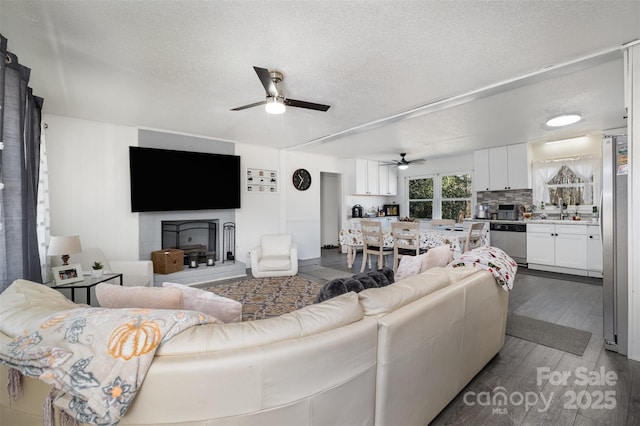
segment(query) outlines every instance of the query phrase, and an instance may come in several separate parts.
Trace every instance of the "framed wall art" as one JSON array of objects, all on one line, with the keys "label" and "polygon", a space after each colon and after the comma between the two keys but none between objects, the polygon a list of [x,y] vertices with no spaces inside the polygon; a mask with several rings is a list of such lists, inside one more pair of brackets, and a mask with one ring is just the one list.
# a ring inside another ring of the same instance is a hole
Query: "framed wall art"
[{"label": "framed wall art", "polygon": [[278,174],[276,170],[259,169],[247,168],[246,175],[246,188],[247,192],[260,193],[274,193],[278,192]]},{"label": "framed wall art", "polygon": [[73,264],[69,265],[65,265],[54,267],[52,269],[54,280],[56,285],[60,285],[69,284],[82,281],[84,280],[83,272],[80,264]]}]

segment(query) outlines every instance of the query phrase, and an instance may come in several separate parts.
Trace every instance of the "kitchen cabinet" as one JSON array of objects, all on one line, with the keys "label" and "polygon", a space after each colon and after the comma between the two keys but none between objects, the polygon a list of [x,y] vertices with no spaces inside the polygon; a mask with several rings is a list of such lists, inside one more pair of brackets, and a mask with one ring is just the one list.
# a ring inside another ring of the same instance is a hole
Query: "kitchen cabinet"
[{"label": "kitchen cabinet", "polygon": [[397,180],[398,174],[396,165],[380,165],[378,170],[379,188],[379,195],[393,196],[397,195],[397,186],[398,188]]},{"label": "kitchen cabinet", "polygon": [[587,266],[587,224],[527,224],[527,261],[529,269],[536,269],[580,275],[588,275]]},{"label": "kitchen cabinet", "polygon": [[474,154],[474,171],[473,182],[475,191],[485,191],[489,190],[490,183],[489,176],[489,152],[488,148],[483,150],[475,151]]},{"label": "kitchen cabinet", "polygon": [[527,143],[493,148],[474,152],[474,184],[476,191],[488,191],[518,189],[530,189],[529,150]]},{"label": "kitchen cabinet", "polygon": [[349,159],[347,164],[348,168],[348,179],[350,191],[351,194],[364,195],[379,195],[379,185],[378,181],[379,165],[377,161],[361,159]]},{"label": "kitchen cabinet", "polygon": [[599,226],[595,225],[596,226],[587,226],[587,264],[588,276],[602,278],[603,266],[603,253],[602,244]]}]

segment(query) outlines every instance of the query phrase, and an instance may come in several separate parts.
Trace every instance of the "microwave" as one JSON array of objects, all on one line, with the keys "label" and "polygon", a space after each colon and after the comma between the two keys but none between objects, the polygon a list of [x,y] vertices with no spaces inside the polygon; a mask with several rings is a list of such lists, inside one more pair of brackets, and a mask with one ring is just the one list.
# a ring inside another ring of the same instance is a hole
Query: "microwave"
[{"label": "microwave", "polygon": [[397,204],[389,204],[387,205],[383,205],[383,212],[385,216],[399,216],[399,205]]}]

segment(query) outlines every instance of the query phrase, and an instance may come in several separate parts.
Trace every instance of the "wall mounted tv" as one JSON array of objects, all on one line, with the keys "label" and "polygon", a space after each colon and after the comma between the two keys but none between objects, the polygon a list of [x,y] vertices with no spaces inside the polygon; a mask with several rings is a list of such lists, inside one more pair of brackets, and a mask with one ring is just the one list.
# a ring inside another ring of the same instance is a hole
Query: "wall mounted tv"
[{"label": "wall mounted tv", "polygon": [[220,209],[240,208],[240,156],[137,147],[129,146],[131,205],[132,212]]}]

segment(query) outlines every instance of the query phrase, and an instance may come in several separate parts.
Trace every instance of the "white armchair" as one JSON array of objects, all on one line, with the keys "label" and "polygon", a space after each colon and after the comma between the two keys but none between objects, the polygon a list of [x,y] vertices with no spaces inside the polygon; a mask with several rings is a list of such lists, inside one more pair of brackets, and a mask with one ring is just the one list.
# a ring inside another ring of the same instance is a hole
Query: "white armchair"
[{"label": "white armchair", "polygon": [[293,276],[297,274],[298,270],[298,262],[297,247],[290,234],[273,234],[262,236],[260,245],[250,251],[251,267],[252,275],[257,278],[266,277]]},{"label": "white armchair", "polygon": [[91,272],[93,263],[97,261],[103,264],[105,273],[123,273],[123,285],[128,287],[137,286],[154,286],[153,262],[149,260],[107,260],[102,251],[97,248],[83,248],[82,252],[75,255],[71,255],[69,263],[79,263],[84,272]]}]

